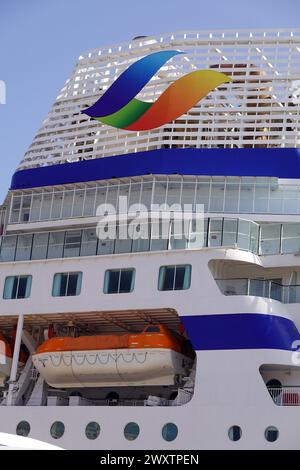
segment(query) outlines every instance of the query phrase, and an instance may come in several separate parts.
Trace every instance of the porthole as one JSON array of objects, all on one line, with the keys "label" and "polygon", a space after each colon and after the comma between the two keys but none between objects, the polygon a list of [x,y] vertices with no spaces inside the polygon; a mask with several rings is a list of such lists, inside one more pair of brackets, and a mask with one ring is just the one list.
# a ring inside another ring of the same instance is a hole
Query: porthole
[{"label": "porthole", "polygon": [[136,439],[138,436],[140,432],[140,429],[137,423],[131,422],[127,424],[124,429],[124,435],[126,439],[131,441]]},{"label": "porthole", "polygon": [[164,425],[162,429],[162,436],[164,440],[170,442],[176,439],[176,438],[178,434],[178,430],[177,426],[173,423],[168,423]]},{"label": "porthole", "polygon": [[97,438],[99,436],[100,432],[100,425],[96,422],[89,422],[86,427],[85,430],[86,437],[91,440],[93,440]]},{"label": "porthole", "polygon": [[270,426],[266,428],[265,433],[265,439],[269,442],[275,442],[278,438],[279,437],[279,433],[278,429],[274,426]]},{"label": "porthole", "polygon": [[236,425],[229,427],[228,433],[229,439],[232,441],[237,441],[241,438],[242,434],[242,431],[240,427]]},{"label": "porthole", "polygon": [[55,439],[58,439],[62,437],[65,431],[65,426],[62,422],[58,421],[57,421],[52,424],[50,431],[51,436]]},{"label": "porthole", "polygon": [[16,428],[16,434],[20,436],[24,436],[25,437],[29,435],[30,431],[30,424],[26,421],[22,421],[20,422],[19,422]]}]

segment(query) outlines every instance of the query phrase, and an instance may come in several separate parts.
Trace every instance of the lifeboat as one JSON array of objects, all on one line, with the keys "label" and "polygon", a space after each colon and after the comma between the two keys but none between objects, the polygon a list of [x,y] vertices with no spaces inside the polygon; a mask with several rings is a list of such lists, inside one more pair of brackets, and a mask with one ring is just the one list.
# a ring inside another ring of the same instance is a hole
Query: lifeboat
[{"label": "lifeboat", "polygon": [[[10,376],[14,346],[13,347],[14,340],[10,343],[0,331],[0,387],[4,387],[5,383],[5,379]],[[26,362],[28,355],[27,351],[21,349],[19,358],[18,367],[23,367]]]},{"label": "lifeboat", "polygon": [[194,353],[187,340],[182,336],[172,332],[163,325],[151,325],[146,327],[142,333],[134,334],[83,336],[75,338],[71,337],[54,337],[41,344],[33,355],[33,363],[44,379],[51,386],[57,388],[92,387],[159,385],[173,385],[179,382],[182,377],[187,376],[193,363]]}]

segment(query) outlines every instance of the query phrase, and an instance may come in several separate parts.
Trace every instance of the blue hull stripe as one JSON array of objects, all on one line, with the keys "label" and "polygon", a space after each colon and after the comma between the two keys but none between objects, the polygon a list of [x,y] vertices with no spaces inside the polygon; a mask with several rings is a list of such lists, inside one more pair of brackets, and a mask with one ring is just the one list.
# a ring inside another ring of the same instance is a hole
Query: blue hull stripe
[{"label": "blue hull stripe", "polygon": [[263,314],[230,314],[214,315],[181,316],[181,320],[183,324],[195,350],[223,350],[246,349],[269,349],[292,350],[292,345],[293,341],[300,340],[300,335],[296,327],[292,321],[286,318],[278,316]]},{"label": "blue hull stripe", "polygon": [[276,148],[278,149],[163,149],[129,154],[97,159],[17,171],[13,176],[10,189],[20,189],[108,179],[153,174],[211,175],[234,176],[247,176],[289,178],[300,178],[300,149]]}]

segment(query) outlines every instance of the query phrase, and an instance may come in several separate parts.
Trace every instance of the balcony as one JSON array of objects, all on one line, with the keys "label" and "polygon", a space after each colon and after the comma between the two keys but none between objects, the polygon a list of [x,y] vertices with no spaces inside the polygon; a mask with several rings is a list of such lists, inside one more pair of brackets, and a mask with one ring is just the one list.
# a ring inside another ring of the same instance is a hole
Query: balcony
[{"label": "balcony", "polygon": [[205,212],[215,213],[252,214],[300,214],[300,184],[281,184],[275,178],[233,177],[200,177],[172,175],[167,176],[154,176],[149,175],[142,178],[124,178],[124,179],[82,184],[73,188],[61,187],[40,189],[30,191],[13,193],[8,216],[9,224],[22,224],[27,223],[90,217],[96,216],[98,206],[102,204],[110,204],[120,211],[120,197],[126,197],[128,207],[134,204],[140,204],[149,210],[152,204],[171,206],[175,204],[181,205],[190,203],[195,211],[197,204],[203,204]]},{"label": "balcony", "polygon": [[285,303],[300,303],[300,285],[283,285],[272,280],[256,279],[249,279],[246,278],[242,279],[216,279],[216,282],[223,295],[230,296],[234,295],[249,296],[256,296],[276,300]]},{"label": "balcony", "polygon": [[[0,242],[0,261],[4,262],[17,261],[26,261],[42,259],[47,259],[128,253],[167,250],[215,247],[237,248],[257,254],[259,226],[254,222],[241,219],[225,218],[214,218],[202,219],[199,227],[194,227],[194,219],[187,221],[188,229],[185,233],[185,222],[181,232],[173,219],[162,224],[161,220],[151,217],[150,221],[138,222],[140,238],[131,238],[129,234],[133,226],[133,221],[128,219],[128,224],[119,223],[116,227],[116,238],[97,238],[96,227],[85,228],[78,230],[66,230],[8,235],[2,236]],[[129,237],[124,238],[124,231]]]}]

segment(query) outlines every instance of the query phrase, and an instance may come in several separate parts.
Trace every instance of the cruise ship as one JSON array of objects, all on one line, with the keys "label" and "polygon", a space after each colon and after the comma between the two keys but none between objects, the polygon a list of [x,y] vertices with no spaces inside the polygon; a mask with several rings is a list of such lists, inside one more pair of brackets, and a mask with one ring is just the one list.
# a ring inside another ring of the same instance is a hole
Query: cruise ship
[{"label": "cruise ship", "polygon": [[[11,184],[1,208],[0,291],[0,432],[31,438],[64,449],[156,449],[167,450],[236,449],[299,449],[300,413],[300,121],[300,30],[183,31],[152,36],[138,36],[126,43],[91,50],[79,56],[78,61],[12,177]],[[170,112],[201,84],[207,76],[207,90],[187,109],[176,116]],[[140,64],[164,57],[153,72],[134,73]],[[126,107],[132,84],[138,89],[130,104],[144,107],[142,112]],[[164,103],[151,125],[145,121],[148,110],[158,109],[158,103]],[[200,77],[195,88],[183,77]]]}]

